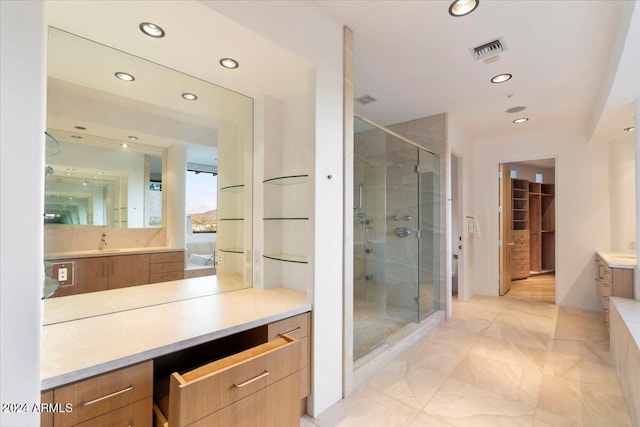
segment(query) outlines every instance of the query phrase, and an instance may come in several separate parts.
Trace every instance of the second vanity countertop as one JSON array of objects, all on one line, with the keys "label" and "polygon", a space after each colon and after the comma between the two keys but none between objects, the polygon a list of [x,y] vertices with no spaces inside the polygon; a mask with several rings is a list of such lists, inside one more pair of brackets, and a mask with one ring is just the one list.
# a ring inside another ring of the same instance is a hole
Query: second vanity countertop
[{"label": "second vanity countertop", "polygon": [[124,248],[115,248],[111,249],[107,248],[103,250],[87,250],[63,252],[55,252],[45,253],[44,259],[47,261],[75,258],[87,258],[104,256],[124,255],[146,253],[159,253],[180,251],[184,251],[184,248],[175,248],[163,246],[157,247]]},{"label": "second vanity countertop", "polygon": [[[43,326],[41,340],[41,390],[46,390],[170,353],[310,311],[311,307],[304,293],[286,288],[279,288],[264,290],[249,288],[229,292],[192,298],[58,323]],[[190,282],[192,278],[176,282]]]},{"label": "second vanity countertop", "polygon": [[637,265],[637,259],[634,254],[630,254],[610,252],[604,251],[596,251],[597,255],[611,268],[635,269]]}]

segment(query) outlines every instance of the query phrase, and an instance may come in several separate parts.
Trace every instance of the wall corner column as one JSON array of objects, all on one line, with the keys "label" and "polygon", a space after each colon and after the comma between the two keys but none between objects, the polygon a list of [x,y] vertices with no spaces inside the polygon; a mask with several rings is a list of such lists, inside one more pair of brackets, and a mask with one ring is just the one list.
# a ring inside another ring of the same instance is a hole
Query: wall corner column
[{"label": "wall corner column", "polygon": [[174,248],[185,248],[186,244],[186,181],[187,163],[186,146],[173,145],[168,148],[167,163],[166,184],[164,192],[166,200],[166,246]]}]

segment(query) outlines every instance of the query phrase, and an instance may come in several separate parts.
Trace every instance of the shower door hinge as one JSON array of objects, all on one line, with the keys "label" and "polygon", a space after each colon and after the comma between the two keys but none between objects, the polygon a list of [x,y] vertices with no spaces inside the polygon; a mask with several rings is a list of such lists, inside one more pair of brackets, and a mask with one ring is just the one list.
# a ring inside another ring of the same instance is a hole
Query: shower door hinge
[{"label": "shower door hinge", "polygon": [[416,230],[416,238],[419,239],[421,238],[421,230]]},{"label": "shower door hinge", "polygon": [[414,168],[414,172],[419,174],[420,172],[421,174],[420,165],[415,165]]},{"label": "shower door hinge", "polygon": [[415,301],[416,305],[421,305],[423,300],[423,297],[421,296],[417,296],[419,297],[415,297]]}]

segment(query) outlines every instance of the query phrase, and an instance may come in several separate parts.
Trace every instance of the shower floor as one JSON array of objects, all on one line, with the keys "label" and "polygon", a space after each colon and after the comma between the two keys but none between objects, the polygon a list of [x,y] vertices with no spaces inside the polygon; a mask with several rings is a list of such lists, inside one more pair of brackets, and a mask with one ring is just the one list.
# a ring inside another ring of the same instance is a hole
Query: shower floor
[{"label": "shower floor", "polygon": [[358,359],[385,342],[386,338],[399,330],[410,322],[415,322],[417,314],[414,310],[395,308],[386,308],[386,310],[375,304],[367,304],[363,301],[356,300],[354,306],[354,360]]},{"label": "shower floor", "polygon": [[[386,342],[388,337],[410,323],[416,323],[418,315],[417,308],[403,308],[387,306],[383,303],[384,299],[381,291],[370,294],[369,299],[359,298],[354,298],[353,319],[353,333],[354,341],[353,345],[354,361],[360,358]],[[420,291],[425,307],[433,307],[433,284],[422,282]],[[363,297],[367,294],[362,293]]]}]

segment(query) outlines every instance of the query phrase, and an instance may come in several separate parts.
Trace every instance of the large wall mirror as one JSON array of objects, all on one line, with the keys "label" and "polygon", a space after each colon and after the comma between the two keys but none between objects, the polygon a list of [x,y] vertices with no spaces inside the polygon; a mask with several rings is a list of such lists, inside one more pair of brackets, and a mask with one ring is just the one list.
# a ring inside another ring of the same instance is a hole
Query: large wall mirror
[{"label": "large wall mirror", "polygon": [[[117,236],[108,242],[111,248],[122,248],[166,245],[166,234],[176,232],[167,221],[167,200],[185,204],[186,265],[209,266],[214,259],[224,261],[216,267],[218,276],[231,278],[242,287],[251,287],[251,263],[245,262],[252,243],[253,98],[50,26],[48,36],[47,123],[47,140],[45,166],[45,260],[55,254],[96,250],[101,233]],[[178,172],[185,175],[186,188],[173,188],[168,175]],[[186,157],[186,164],[176,169],[171,157],[175,152]]]}]

